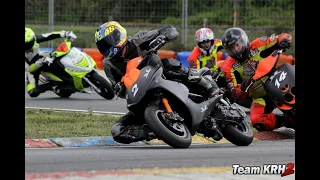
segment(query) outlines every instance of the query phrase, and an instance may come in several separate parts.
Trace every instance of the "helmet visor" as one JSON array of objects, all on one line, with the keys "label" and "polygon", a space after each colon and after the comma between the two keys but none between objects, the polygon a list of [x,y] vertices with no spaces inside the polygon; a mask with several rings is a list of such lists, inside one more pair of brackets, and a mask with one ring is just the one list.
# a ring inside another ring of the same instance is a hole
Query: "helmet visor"
[{"label": "helmet visor", "polygon": [[108,59],[110,59],[115,55],[121,50],[123,46],[126,41],[126,38],[124,38],[121,36],[121,32],[117,29],[114,30],[114,31],[100,40],[96,42],[97,47],[101,54],[102,54]]},{"label": "helmet visor", "polygon": [[123,47],[115,47],[115,45],[113,45],[109,50],[104,53],[103,54],[104,57],[108,60],[109,60],[115,56],[122,48]]},{"label": "helmet visor", "polygon": [[98,48],[101,53],[102,54],[106,53],[111,47],[120,41],[120,32],[118,30],[114,30],[113,32],[108,35],[104,37],[100,40],[96,42]]}]

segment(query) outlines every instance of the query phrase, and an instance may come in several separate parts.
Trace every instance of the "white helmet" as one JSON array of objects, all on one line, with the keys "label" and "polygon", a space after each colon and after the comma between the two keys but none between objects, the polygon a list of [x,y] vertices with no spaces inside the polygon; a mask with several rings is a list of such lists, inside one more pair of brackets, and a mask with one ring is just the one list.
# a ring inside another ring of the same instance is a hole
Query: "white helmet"
[{"label": "white helmet", "polygon": [[[195,34],[195,40],[197,45],[203,53],[207,55],[211,54],[214,48],[214,35],[213,31],[209,28],[200,28],[202,29],[198,29]],[[201,42],[205,42],[206,41],[211,41],[211,45],[210,46],[206,46],[204,47],[200,45]]]}]

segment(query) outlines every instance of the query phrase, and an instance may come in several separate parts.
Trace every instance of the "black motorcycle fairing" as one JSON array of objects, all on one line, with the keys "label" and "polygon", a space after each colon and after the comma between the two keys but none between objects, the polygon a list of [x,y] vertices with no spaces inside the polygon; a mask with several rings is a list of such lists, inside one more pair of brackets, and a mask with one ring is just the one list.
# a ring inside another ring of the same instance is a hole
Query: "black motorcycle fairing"
[{"label": "black motorcycle fairing", "polygon": [[190,131],[191,134],[194,134],[198,129],[202,121],[207,117],[208,117],[211,112],[215,109],[217,104],[223,96],[224,95],[218,95],[199,104],[193,102],[192,100],[188,99],[186,106],[190,112],[190,113],[192,117],[192,123]]},{"label": "black motorcycle fairing", "polygon": [[[283,64],[282,64],[272,72],[270,76],[267,80],[264,85],[264,87],[268,93],[270,95],[277,101],[283,103],[289,104],[292,99],[295,95],[294,88],[295,90],[295,67],[289,64],[290,63],[285,63]],[[294,105],[294,102],[293,104],[290,105]]]},{"label": "black motorcycle fairing", "polygon": [[165,89],[170,91],[170,89],[182,89],[184,90],[179,93],[175,94],[176,97],[182,101],[186,101],[188,98],[188,93],[189,91],[187,87],[183,84],[178,82],[166,80],[162,78],[163,70],[163,68],[152,64],[146,66],[139,71],[141,72],[139,77],[136,81],[131,87],[126,89],[127,99],[127,107],[129,107],[138,103],[144,97],[148,90],[152,89],[161,88]]},{"label": "black motorcycle fairing", "polygon": [[[201,103],[195,103],[188,97],[189,93],[189,89],[183,84],[175,81],[167,80],[162,77],[163,71],[162,67],[157,66],[153,65],[149,65],[141,69],[140,77],[136,81],[131,87],[126,89],[127,97],[127,109],[137,109],[131,106],[138,105],[142,98],[145,97],[149,90],[160,89],[165,91],[173,95],[177,100],[182,102],[187,109],[191,115],[191,127],[190,131],[193,135],[197,130],[204,118],[208,116],[212,109],[214,109],[216,104],[222,96],[222,95],[217,96],[210,99]],[[139,113],[133,112],[135,114]]]},{"label": "black motorcycle fairing", "polygon": [[153,89],[155,88],[159,88],[164,90],[175,96],[178,100],[182,102],[189,112],[192,120],[190,132],[192,134],[194,134],[200,125],[200,124],[209,114],[215,107],[216,105],[222,97],[222,95],[217,96],[207,100],[200,103],[196,103],[189,98],[189,90],[184,84],[169,80],[163,79],[161,75],[163,71],[161,67],[154,75],[154,79],[150,85],[149,88]]}]

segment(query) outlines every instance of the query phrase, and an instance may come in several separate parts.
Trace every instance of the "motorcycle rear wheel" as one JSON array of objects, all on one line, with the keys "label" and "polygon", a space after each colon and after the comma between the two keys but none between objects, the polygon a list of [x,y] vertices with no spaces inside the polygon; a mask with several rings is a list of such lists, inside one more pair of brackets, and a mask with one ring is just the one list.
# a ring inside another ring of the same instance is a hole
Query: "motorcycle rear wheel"
[{"label": "motorcycle rear wheel", "polygon": [[[165,108],[162,107],[157,105],[153,104],[146,108],[146,109],[144,113],[144,117],[147,124],[150,129],[155,133],[158,138],[162,140],[167,144],[174,148],[187,148],[191,145],[192,141],[192,137],[190,132],[186,125],[181,123],[173,123],[172,126],[166,123],[164,119],[162,118],[161,113],[165,112]],[[172,131],[177,131],[175,132]]]}]

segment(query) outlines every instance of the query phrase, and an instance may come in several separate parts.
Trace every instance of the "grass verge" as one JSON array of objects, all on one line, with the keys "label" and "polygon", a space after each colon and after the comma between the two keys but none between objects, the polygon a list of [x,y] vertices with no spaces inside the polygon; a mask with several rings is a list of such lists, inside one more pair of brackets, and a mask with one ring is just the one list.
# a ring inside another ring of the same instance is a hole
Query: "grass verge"
[{"label": "grass verge", "polygon": [[25,109],[25,139],[34,139],[49,138],[72,137],[78,137],[101,136],[111,136],[111,125],[121,116],[115,115],[97,115],[90,113],[86,114],[81,112],[66,112],[47,110],[37,110]]},{"label": "grass verge", "polygon": [[[55,138],[74,137],[80,137],[103,136],[111,136],[111,127],[114,122],[121,116],[117,115],[98,115],[90,113],[76,112],[53,111],[51,110],[43,110],[25,109],[25,139]],[[251,126],[253,132],[257,132],[256,129]]]}]

